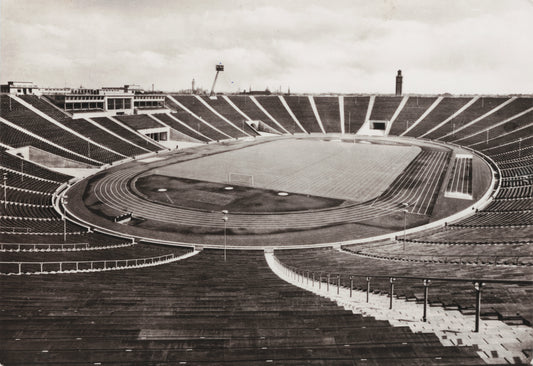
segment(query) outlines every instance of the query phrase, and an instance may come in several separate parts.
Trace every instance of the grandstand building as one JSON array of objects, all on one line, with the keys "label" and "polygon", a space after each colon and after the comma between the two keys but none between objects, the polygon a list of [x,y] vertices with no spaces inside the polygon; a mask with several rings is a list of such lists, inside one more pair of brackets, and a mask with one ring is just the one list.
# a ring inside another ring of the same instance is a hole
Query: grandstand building
[{"label": "grandstand building", "polygon": [[[126,85],[123,87],[104,87],[100,89],[76,89],[68,90],[64,93],[56,92],[49,94],[56,105],[71,113],[76,117],[84,115],[79,112],[91,112],[91,116],[102,116],[127,115],[141,113],[146,110],[165,110],[165,99],[163,95],[157,94],[145,93],[139,86],[131,85]],[[46,95],[46,90],[42,92]]]},{"label": "grandstand building", "polygon": [[32,94],[39,95],[40,91],[39,87],[32,82],[20,81],[9,81],[5,84],[0,86],[0,92],[5,93],[16,95],[23,95]]}]

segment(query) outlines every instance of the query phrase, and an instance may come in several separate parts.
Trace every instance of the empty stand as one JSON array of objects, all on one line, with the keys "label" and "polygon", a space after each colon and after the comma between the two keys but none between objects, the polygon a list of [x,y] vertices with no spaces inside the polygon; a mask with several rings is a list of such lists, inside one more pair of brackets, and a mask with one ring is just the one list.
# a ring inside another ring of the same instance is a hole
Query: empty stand
[{"label": "empty stand", "polygon": [[443,243],[451,244],[455,243],[460,244],[488,244],[504,242],[519,242],[526,241],[531,239],[531,229],[526,227],[514,228],[505,228],[489,227],[485,228],[479,227],[465,227],[447,226],[431,232],[423,232],[411,235],[407,235],[408,241],[410,239],[422,242]]},{"label": "empty stand", "polygon": [[244,131],[252,135],[257,135],[254,131],[250,129],[246,123],[246,118],[240,114],[237,110],[230,105],[225,98],[220,96],[215,99],[213,99],[203,96],[205,97],[200,97],[201,99],[215,110],[221,115],[243,131]]},{"label": "empty stand", "polygon": [[132,115],[116,116],[116,120],[117,119],[125,124],[131,128],[135,130],[147,129],[152,128],[159,128],[164,127],[152,119],[148,116],[143,114],[138,115]]},{"label": "empty stand", "polygon": [[59,182],[52,181],[40,179],[36,177],[29,175],[5,169],[0,166],[0,175],[2,178],[2,185],[3,181],[4,172],[7,179],[6,182],[7,186],[15,188],[19,188],[22,190],[39,191],[37,192],[51,193],[57,189],[60,184]]},{"label": "empty stand", "polygon": [[313,111],[308,96],[283,96],[288,105],[291,110],[305,130],[309,133],[322,133],[322,131],[315,115]]},{"label": "empty stand", "polygon": [[397,117],[393,123],[389,132],[390,135],[401,135],[405,131],[426,112],[431,105],[438,99],[434,97],[424,97],[414,96],[409,98]]},{"label": "empty stand", "polygon": [[24,95],[19,97],[29,103],[34,107],[38,109],[42,112],[46,114],[58,122],[64,124],[68,124],[68,122],[72,120],[67,114],[61,111],[56,107],[52,105],[48,101],[43,98],[47,97],[38,97],[34,95]]},{"label": "empty stand", "polygon": [[[207,250],[187,260],[152,268],[131,268],[126,272],[78,273],[32,276],[31,282],[21,276],[2,277],[0,305],[3,311],[0,360],[9,365],[44,364],[166,364],[197,363],[258,365],[269,364],[364,364],[387,365],[397,363],[428,365],[483,364],[472,348],[444,349],[433,334],[413,333],[406,327],[393,328],[388,323],[345,311],[330,301],[305,292],[278,279],[267,266],[261,253],[229,252],[227,264],[223,262],[221,252]],[[328,249],[276,251],[276,256],[287,265],[327,274],[342,273],[341,284],[348,285],[350,272],[366,276],[426,276],[462,279],[522,279],[532,275],[531,251],[533,152],[531,98],[461,97],[446,97],[413,128],[409,129],[435,102],[437,97],[410,97],[389,131],[393,135],[422,136],[469,146],[494,158],[501,171],[499,192],[488,206],[467,218],[444,227],[408,235],[407,240],[389,241],[344,247],[353,254]],[[17,272],[21,262],[29,272],[40,272],[40,263],[70,262],[64,269],[76,269],[72,263],[125,260],[184,253],[190,249],[140,245],[110,248],[128,244],[130,240],[87,231],[84,227],[68,222],[66,241],[63,237],[64,222],[51,205],[51,193],[70,177],[0,151],[0,174],[7,172],[7,188],[0,207],[0,260],[6,272]],[[447,151],[424,151],[373,204],[344,208],[340,216],[344,220],[368,219],[400,208],[406,197],[414,199],[409,211],[430,216],[451,154]],[[0,143],[14,147],[31,145],[60,156],[93,165],[121,158],[64,130],[3,94],[0,99],[1,117],[68,150],[63,150],[1,122]],[[223,134],[169,100],[176,113],[155,115],[159,120],[177,131],[204,142],[244,136],[244,117],[221,96],[216,100],[201,98],[218,112],[214,113],[194,96],[174,96],[184,105]],[[125,138],[129,143],[84,120],[74,120],[38,97],[28,96],[23,99],[65,126],[123,155],[131,156],[161,149],[132,130],[162,126],[147,116],[117,116],[129,129],[108,118],[95,118],[96,123]],[[483,293],[482,316],[519,324],[532,324],[531,288],[520,285],[487,285]],[[230,96],[230,100],[252,120],[260,120],[282,133],[303,133],[277,96],[257,96],[259,103],[283,128],[266,115],[248,96]],[[429,303],[471,314],[476,304],[472,283],[436,281],[431,286]],[[244,227],[306,227],[331,219],[331,212],[321,215],[277,219],[240,216]],[[345,132],[356,133],[364,122],[370,97],[343,97]],[[326,133],[341,133],[338,97],[313,97]],[[307,96],[292,96],[284,98],[307,132],[321,132]],[[175,225],[187,220],[221,227],[220,215],[154,208],[149,215],[171,217]],[[389,120],[395,112],[402,98],[377,96],[369,119]],[[463,193],[473,193],[468,164],[456,164],[449,183]],[[421,281],[396,281],[397,296],[420,302],[424,295]],[[125,200],[121,195],[132,176],[110,177],[106,188],[122,206]],[[371,280],[373,293],[387,293],[389,281]],[[417,174],[422,164],[433,178],[424,180]],[[363,276],[355,285],[364,291],[366,284]],[[469,108],[451,118],[471,101]],[[236,123],[237,129],[223,119]]]},{"label": "empty stand", "polygon": [[282,125],[284,129],[288,131],[292,134],[297,133],[304,133],[290,115],[280,100],[278,96],[256,96],[255,98],[268,112],[276,121]]},{"label": "empty stand", "polygon": [[403,97],[379,97],[379,96],[375,98],[374,103],[370,117],[370,120],[385,121],[389,121],[392,117],[398,108]]},{"label": "empty stand", "polygon": [[361,128],[364,123],[369,103],[370,97],[344,97],[344,110],[345,132],[355,134]]},{"label": "empty stand", "polygon": [[[15,202],[31,204],[44,205],[50,204],[51,198],[51,193],[48,193],[35,191],[20,189],[15,187],[7,186],[6,189],[7,202]],[[4,201],[3,191],[0,200]]]},{"label": "empty stand", "polygon": [[71,178],[71,176],[50,170],[44,167],[22,158],[18,156],[13,155],[4,151],[0,151],[0,166],[14,170],[23,173],[29,174],[35,177],[60,182],[64,182]]},{"label": "empty stand", "polygon": [[110,151],[95,145],[59,127],[28,109],[21,105],[16,100],[6,100],[11,98],[6,95],[0,95],[1,104],[0,108],[2,117],[24,129],[38,135],[43,138],[64,147],[69,150],[104,163],[112,162],[121,159],[122,157]]},{"label": "empty stand", "polygon": [[[260,253],[229,252],[227,264],[223,262],[220,252],[206,251],[188,259],[163,266],[129,270],[125,272],[108,272],[61,275],[61,283],[52,276],[35,276],[29,283],[19,276],[8,277],[1,282],[3,317],[3,346],[0,356],[7,364],[72,364],[88,361],[104,364],[193,364],[200,363],[238,365],[282,364],[286,365],[313,364],[343,365],[363,362],[378,365],[388,365],[400,358],[407,364],[443,365],[448,364],[483,364],[472,347],[450,348],[442,347],[435,335],[411,332],[407,327],[391,327],[388,322],[353,314],[326,300],[285,283],[271,272]],[[26,318],[22,324],[19,317]]]},{"label": "empty stand", "polygon": [[205,142],[213,141],[206,136],[197,132],[193,129],[188,127],[184,124],[177,121],[168,114],[155,114],[154,117],[155,117],[170,127],[177,131],[193,138],[200,141]]},{"label": "empty stand", "polygon": [[161,247],[143,244],[109,247],[98,250],[57,250],[41,251],[37,254],[33,251],[0,251],[0,274],[14,275],[29,274],[52,273],[71,271],[101,271],[148,265],[153,265],[170,260],[177,256],[187,253],[191,249],[179,248]]},{"label": "empty stand", "polygon": [[480,211],[473,216],[463,220],[459,223],[453,225],[453,226],[466,227],[478,226],[479,227],[500,227],[529,226],[533,226],[533,211],[530,207],[529,210],[523,211],[521,210],[517,212],[499,211],[492,212]]},{"label": "empty stand", "polygon": [[376,243],[376,242],[364,244],[343,246],[343,249],[357,254],[375,258],[390,260],[416,262],[439,263],[454,263],[468,265],[485,265],[489,266],[498,265],[504,265],[529,266],[533,265],[533,255],[529,251],[530,242],[505,243],[501,242],[491,243],[468,243],[446,242],[429,242],[414,240],[407,240],[405,241],[400,238],[398,241],[392,240]]},{"label": "empty stand", "polygon": [[198,118],[197,118],[187,111],[182,108],[171,99],[167,97],[167,103],[177,112],[170,114],[175,117],[180,121],[184,123],[192,129],[201,134],[209,138],[214,141],[218,141],[228,139],[227,135],[218,131]]},{"label": "empty stand", "polygon": [[314,99],[317,109],[319,115],[326,133],[341,133],[340,119],[339,98],[335,96],[336,97],[314,97]]},{"label": "empty stand", "polygon": [[[177,95],[173,97],[186,108],[206,122],[226,135],[226,138],[230,138],[243,137],[248,136],[243,131],[235,127],[221,118],[221,117],[214,113],[193,95]],[[176,105],[179,111],[187,112],[178,105]],[[242,123],[238,124],[242,126]]]},{"label": "empty stand", "polygon": [[444,141],[453,141],[463,145],[463,137],[479,132],[492,125],[496,124],[516,115],[522,113],[533,106],[533,98],[518,98],[513,101],[502,108],[498,110],[477,122],[463,126],[464,127],[458,129],[454,134],[441,137],[440,139]]},{"label": "empty stand", "polygon": [[160,150],[160,148],[142,137],[138,134],[133,131],[123,127],[109,118],[105,117],[100,117],[96,118],[92,118],[95,122],[109,130],[123,137],[132,142],[136,145],[145,149],[149,151],[156,151]]},{"label": "empty stand", "polygon": [[231,96],[227,97],[234,103],[237,108],[238,108],[244,113],[252,120],[261,121],[266,124],[271,128],[281,133],[290,133],[273,121],[252,101],[250,97],[244,96]]},{"label": "empty stand", "polygon": [[[345,253],[329,249],[312,250],[282,250],[274,252],[276,256],[284,264],[295,267],[301,270],[336,274],[341,274],[344,287],[349,284],[349,275],[361,276],[354,284],[356,288],[367,290],[365,276],[402,276],[468,279],[479,279],[484,278],[508,280],[524,280],[531,271],[522,267],[510,266],[492,266],[489,272],[485,266],[469,266],[457,263],[441,263],[419,262],[415,264],[405,261],[386,260]],[[526,294],[532,292],[530,287],[511,284],[507,285],[500,285],[489,286],[491,291],[485,291],[482,310],[482,315],[490,316],[496,312],[499,318],[503,320],[507,317],[510,322],[516,321],[517,314],[521,315],[523,321],[527,323],[531,322],[532,306]],[[432,281],[430,303],[441,305],[445,307],[458,309],[467,313],[474,309],[476,300],[472,283],[447,281]],[[399,297],[409,299],[421,299],[423,292],[423,281],[406,280],[402,281],[397,280],[395,284],[395,292]],[[390,286],[388,278],[372,280],[371,290],[376,293],[388,291]],[[502,304],[502,298],[510,299]]]},{"label": "empty stand", "polygon": [[[521,137],[524,134],[522,129],[531,123],[533,117],[533,111],[529,112],[516,117],[516,118],[512,116],[501,121],[501,123],[491,125],[477,126],[480,128],[475,130],[469,129],[470,133],[469,135],[466,129],[454,134],[454,136],[459,144],[466,146],[471,146],[475,148],[480,149],[494,143],[491,138],[507,136],[511,135],[512,132],[517,131]],[[501,142],[506,140],[500,139]]]},{"label": "empty stand", "polygon": [[[89,166],[94,166],[101,165],[100,162],[84,157],[83,154],[75,154],[66,148],[61,148],[48,143],[42,139],[38,138],[6,124],[0,121],[0,126],[2,130],[2,134],[0,134],[0,142],[11,147],[16,148],[28,146],[32,146],[55,155],[71,160],[84,163]],[[85,141],[82,146],[89,146]],[[85,152],[89,152],[87,148]]]},{"label": "empty stand", "polygon": [[449,97],[443,99],[429,114],[416,125],[411,125],[407,131],[404,131],[403,135],[412,137],[416,137],[420,136],[447,119],[472,100],[472,98],[464,97]]},{"label": "empty stand", "polygon": [[147,153],[149,150],[134,144],[134,143],[126,139],[122,139],[115,135],[106,131],[96,122],[92,123],[85,119],[72,120],[72,125],[79,125],[80,128],[87,129],[86,134],[96,141],[110,147],[114,150],[126,156],[131,157]]},{"label": "empty stand", "polygon": [[498,108],[507,102],[511,102],[509,98],[480,97],[466,109],[448,122],[448,123],[426,135],[425,138],[434,139],[442,136],[448,134],[451,130],[455,130],[463,127],[464,125],[484,116],[485,115],[492,112],[496,108]]}]

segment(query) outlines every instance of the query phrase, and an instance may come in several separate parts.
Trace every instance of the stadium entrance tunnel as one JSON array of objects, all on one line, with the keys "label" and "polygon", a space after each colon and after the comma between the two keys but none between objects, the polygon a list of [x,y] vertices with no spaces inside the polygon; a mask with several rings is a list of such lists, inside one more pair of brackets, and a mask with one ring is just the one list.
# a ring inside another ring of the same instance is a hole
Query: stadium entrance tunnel
[{"label": "stadium entrance tunnel", "polygon": [[387,122],[383,121],[375,121],[373,122],[372,123],[372,129],[376,130],[380,130],[385,131],[387,127]]}]

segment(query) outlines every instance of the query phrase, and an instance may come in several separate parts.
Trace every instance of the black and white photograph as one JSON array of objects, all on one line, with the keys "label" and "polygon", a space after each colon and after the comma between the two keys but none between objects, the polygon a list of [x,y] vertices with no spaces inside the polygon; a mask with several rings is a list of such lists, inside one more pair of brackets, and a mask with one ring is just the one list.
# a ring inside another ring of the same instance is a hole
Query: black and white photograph
[{"label": "black and white photograph", "polygon": [[0,366],[159,366],[192,365],[435,366],[533,364],[533,0],[0,0]]}]

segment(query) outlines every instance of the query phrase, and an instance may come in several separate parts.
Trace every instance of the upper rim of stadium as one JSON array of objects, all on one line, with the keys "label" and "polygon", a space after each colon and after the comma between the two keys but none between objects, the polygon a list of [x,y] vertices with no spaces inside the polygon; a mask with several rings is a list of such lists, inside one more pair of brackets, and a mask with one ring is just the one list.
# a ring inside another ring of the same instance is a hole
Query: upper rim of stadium
[{"label": "upper rim of stadium", "polygon": [[[200,95],[209,95],[209,90],[203,89],[157,90],[147,90],[136,84],[124,84],[124,86],[120,86],[93,88],[86,88],[82,86],[77,88],[67,87],[41,87],[33,81],[21,81],[9,80],[4,84],[0,84],[0,93],[5,93],[17,95],[38,95],[73,94],[110,94],[114,93],[139,94],[160,94],[183,95],[191,94]],[[400,89],[390,93],[384,92],[336,92],[332,91],[324,92],[291,92],[290,86],[286,92],[279,90],[271,91],[267,88],[264,90],[253,90],[253,89],[231,92],[222,92],[214,91],[213,95],[217,96],[226,95],[270,95],[274,96],[281,95],[288,96],[292,95],[319,96],[387,96],[419,96],[467,97],[471,96],[498,97],[507,96],[514,97],[533,97],[533,93],[523,93],[519,92],[507,93],[452,93],[444,91],[439,93],[407,92],[403,91],[400,85]]]},{"label": "upper rim of stadium", "polygon": [[[11,137],[1,143],[6,150],[42,144],[46,147],[54,145],[54,154],[91,166],[98,166],[155,151],[176,148],[177,142],[208,143],[224,140],[255,137],[264,135],[323,134],[353,134],[367,136],[404,136],[456,143],[480,150],[479,140],[493,139],[503,133],[518,141],[529,131],[533,109],[533,96],[520,94],[496,95],[402,94],[403,77],[398,69],[395,94],[272,94],[268,92],[250,91],[244,94],[201,94],[193,89],[179,93],[143,90],[139,85],[125,85],[121,87],[104,87],[97,89],[77,88],[41,88],[33,82],[11,81],[1,87],[1,123]],[[117,146],[118,142],[103,141],[102,132],[136,147],[135,153]],[[79,141],[70,144],[57,139],[53,132],[44,135],[42,131],[50,129]],[[31,143],[28,139],[38,139],[40,143]],[[24,108],[26,116],[18,116]]]}]

